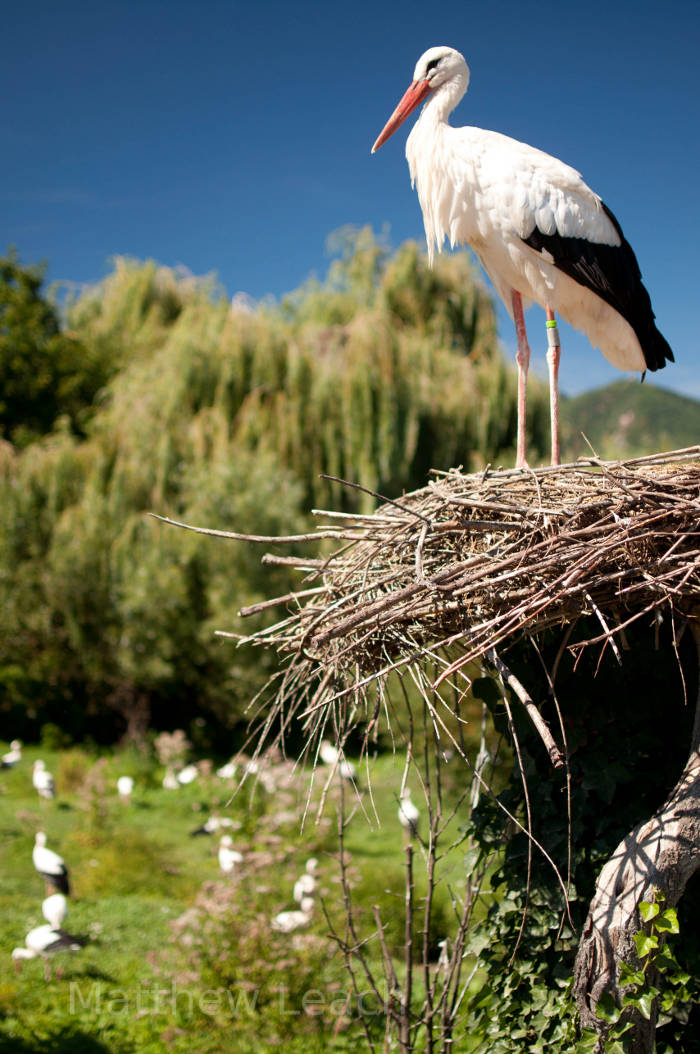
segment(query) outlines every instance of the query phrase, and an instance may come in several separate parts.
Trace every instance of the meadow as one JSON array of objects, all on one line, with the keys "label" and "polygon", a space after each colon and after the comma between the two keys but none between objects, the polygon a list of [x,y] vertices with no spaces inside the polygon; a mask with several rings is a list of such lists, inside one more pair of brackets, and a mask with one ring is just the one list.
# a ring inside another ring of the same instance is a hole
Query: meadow
[{"label": "meadow", "polygon": [[[319,816],[318,807],[328,770],[321,768],[313,782],[311,772],[280,761],[266,767],[266,778],[248,783],[232,797],[234,784],[205,771],[191,785],[167,791],[162,785],[163,768],[145,754],[122,750],[100,754],[76,746],[59,751],[36,746],[24,750],[21,763],[0,775],[0,828],[4,850],[0,879],[0,908],[5,922],[0,935],[0,1051],[87,1054],[162,1051],[230,1052],[277,1049],[283,1041],[289,1050],[340,1050],[359,1045],[362,1015],[379,1038],[385,1029],[382,1008],[368,989],[358,1001],[331,931],[343,932],[345,916],[337,859],[338,783],[334,779]],[[346,795],[346,808],[355,812],[345,832],[349,875],[358,928],[372,930],[372,906],[380,906],[389,948],[401,959],[404,934],[404,834],[396,815],[404,758],[388,753],[371,762],[371,789]],[[17,975],[10,954],[32,927],[40,925],[44,883],[32,864],[33,835],[41,828],[69,866],[73,892],[64,929],[90,938],[82,950],[53,956],[48,983],[41,960],[26,961]],[[269,925],[277,912],[294,907],[292,885],[311,855],[319,860],[319,894],[310,927],[290,934],[278,933]],[[218,835],[193,837],[191,832],[213,813],[232,819],[234,844],[245,857],[232,876],[222,875],[217,861]],[[434,900],[432,944],[437,960],[439,940],[454,928],[448,888],[459,881],[465,851],[456,849]],[[40,756],[56,777],[56,799],[41,800],[31,784],[31,763]],[[115,785],[120,775],[132,775],[136,783],[130,802],[120,800]],[[416,870],[418,900],[425,880]]]}]

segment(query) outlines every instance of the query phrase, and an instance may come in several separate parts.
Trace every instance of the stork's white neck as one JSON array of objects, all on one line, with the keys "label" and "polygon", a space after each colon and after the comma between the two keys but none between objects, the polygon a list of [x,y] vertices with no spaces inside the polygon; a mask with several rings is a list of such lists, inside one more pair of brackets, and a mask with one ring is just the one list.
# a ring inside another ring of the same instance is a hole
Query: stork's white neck
[{"label": "stork's white neck", "polygon": [[[406,153],[412,184],[417,190],[423,215],[429,261],[432,266],[435,250],[440,250],[446,237],[455,245],[453,225],[454,221],[455,196],[451,189],[450,175],[454,150],[453,140],[456,132],[448,123],[448,116],[466,93],[469,77],[466,67],[463,73],[459,73],[443,84],[429,97],[407,140]],[[460,207],[460,215],[470,206],[468,188]]]},{"label": "stork's white neck", "polygon": [[433,90],[424,104],[419,120],[428,123],[446,122],[450,114],[459,103],[466,93],[469,83],[469,71],[465,63],[463,68],[457,71],[446,81]]}]

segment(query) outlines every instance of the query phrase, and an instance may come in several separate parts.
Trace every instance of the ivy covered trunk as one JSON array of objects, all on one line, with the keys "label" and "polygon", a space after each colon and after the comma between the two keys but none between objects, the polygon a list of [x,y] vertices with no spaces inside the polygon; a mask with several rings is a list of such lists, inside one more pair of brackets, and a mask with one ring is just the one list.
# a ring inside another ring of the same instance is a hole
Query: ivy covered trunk
[{"label": "ivy covered trunk", "polygon": [[[597,1031],[601,1037],[600,1050],[608,1027],[605,1021],[596,1015],[596,1004],[607,991],[620,1006],[625,991],[619,980],[622,963],[637,969],[639,965],[638,945],[635,937],[644,929],[638,905],[653,902],[660,892],[668,905],[674,907],[681,898],[689,880],[700,865],[700,689],[699,685],[690,753],[680,778],[664,804],[650,819],[637,824],[620,843],[601,871],[582,935],[574,969],[574,991],[583,1026]],[[650,1054],[654,1050],[658,1008],[652,1003],[647,1016],[632,1004],[626,1012],[634,1024],[631,1054]],[[700,628],[694,625],[694,633],[700,664]]]}]

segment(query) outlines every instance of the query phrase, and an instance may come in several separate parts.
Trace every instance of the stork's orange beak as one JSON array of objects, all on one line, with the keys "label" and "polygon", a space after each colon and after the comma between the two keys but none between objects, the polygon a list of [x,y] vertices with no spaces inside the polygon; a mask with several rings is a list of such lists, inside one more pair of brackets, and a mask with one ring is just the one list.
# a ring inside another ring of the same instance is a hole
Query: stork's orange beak
[{"label": "stork's orange beak", "polygon": [[375,152],[383,145],[420,103],[424,100],[431,89],[430,81],[426,80],[412,82],[406,91],[373,146],[371,153]]}]

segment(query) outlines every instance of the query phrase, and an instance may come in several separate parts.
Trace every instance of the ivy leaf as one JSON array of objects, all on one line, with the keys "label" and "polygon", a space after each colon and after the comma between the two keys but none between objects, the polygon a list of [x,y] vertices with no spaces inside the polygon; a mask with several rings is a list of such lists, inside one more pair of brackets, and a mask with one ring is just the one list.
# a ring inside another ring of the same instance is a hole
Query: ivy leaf
[{"label": "ivy leaf", "polygon": [[594,1054],[598,1043],[599,1038],[598,1033],[592,1030],[584,1029],[574,1049],[574,1054]]},{"label": "ivy leaf", "polygon": [[640,915],[645,923],[648,922],[659,914],[660,908],[658,903],[640,902],[639,907]]},{"label": "ivy leaf", "polygon": [[643,970],[633,970],[628,964],[623,962],[621,966],[619,981],[621,986],[633,985],[644,985],[645,977]]},{"label": "ivy leaf", "polygon": [[675,934],[679,934],[679,926],[676,909],[672,908],[668,908],[660,915],[655,924],[655,928],[659,931],[664,932],[669,932]]},{"label": "ivy leaf", "polygon": [[658,994],[658,990],[652,987],[644,991],[639,997],[637,1001],[637,1005],[640,1012],[647,1020],[650,1020],[652,1010],[654,1001]]},{"label": "ivy leaf", "polygon": [[595,1011],[597,1017],[610,1023],[617,1021],[620,1015],[620,1010],[617,1006],[610,992],[604,991],[596,1006]]},{"label": "ivy leaf", "polygon": [[654,949],[658,948],[659,943],[658,938],[654,935],[648,935],[642,932],[634,933],[634,938],[637,950],[638,956],[642,959],[646,958]]}]

